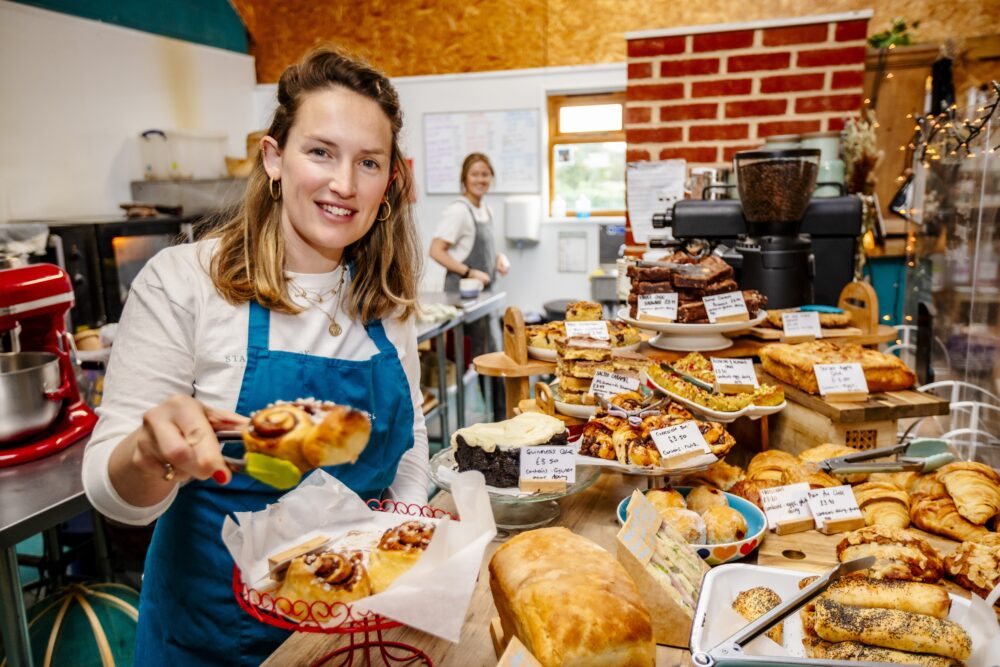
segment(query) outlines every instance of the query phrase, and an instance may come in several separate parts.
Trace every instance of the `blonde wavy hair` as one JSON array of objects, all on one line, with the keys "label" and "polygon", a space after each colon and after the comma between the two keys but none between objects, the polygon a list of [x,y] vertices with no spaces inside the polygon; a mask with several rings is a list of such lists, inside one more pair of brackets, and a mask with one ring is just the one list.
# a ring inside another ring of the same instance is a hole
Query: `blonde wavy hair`
[{"label": "blonde wavy hair", "polygon": [[[278,105],[267,133],[283,149],[304,97],[312,92],[340,86],[375,101],[387,116],[392,129],[391,173],[395,174],[385,195],[392,210],[387,220],[377,220],[365,236],[345,249],[344,259],[353,265],[352,280],[345,299],[348,313],[364,322],[385,318],[395,314],[401,319],[413,314],[421,265],[421,257],[410,201],[412,175],[400,149],[398,139],[402,124],[402,111],[397,93],[387,78],[368,64],[325,46],[307,53],[300,62],[287,68],[278,82]],[[284,269],[285,246],[281,228],[281,201],[272,198],[261,152],[252,171],[242,203],[209,235],[219,239],[219,246],[211,261],[210,274],[217,291],[232,305],[253,301],[273,311],[294,314],[303,310],[290,301]]]}]

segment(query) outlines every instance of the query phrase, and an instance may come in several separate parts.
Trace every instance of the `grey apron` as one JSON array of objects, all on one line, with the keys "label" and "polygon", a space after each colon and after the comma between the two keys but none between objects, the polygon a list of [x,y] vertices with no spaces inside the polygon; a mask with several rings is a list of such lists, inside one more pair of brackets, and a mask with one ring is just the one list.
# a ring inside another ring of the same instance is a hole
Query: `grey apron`
[{"label": "grey apron", "polygon": [[[463,198],[459,200],[467,207],[475,225],[475,235],[473,245],[468,255],[463,261],[471,269],[482,271],[490,276],[491,286],[496,278],[496,254],[492,226],[492,215],[487,207],[488,220],[484,222],[476,221],[475,211],[471,204]],[[458,292],[461,275],[450,270],[446,272],[445,287],[445,292]]]}]

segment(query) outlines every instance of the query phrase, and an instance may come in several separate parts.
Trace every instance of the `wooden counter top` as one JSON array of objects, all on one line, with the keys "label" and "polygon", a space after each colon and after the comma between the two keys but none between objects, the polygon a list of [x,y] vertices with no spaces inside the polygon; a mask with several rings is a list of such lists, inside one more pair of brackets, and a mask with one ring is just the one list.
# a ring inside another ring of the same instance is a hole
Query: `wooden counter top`
[{"label": "wooden counter top", "polygon": [[[496,660],[487,625],[497,615],[489,588],[487,567],[490,559],[501,543],[499,538],[487,547],[480,576],[464,624],[460,641],[457,645],[409,628],[397,628],[382,633],[385,639],[415,645],[427,653],[435,665],[460,667],[494,665]],[[634,488],[646,488],[646,479],[605,472],[596,484],[585,491],[560,500],[561,514],[552,525],[564,526],[576,533],[592,540],[613,553],[619,526],[615,518],[615,508],[622,498],[630,494]],[[264,663],[265,667],[292,665],[309,665],[338,647],[349,643],[349,636],[308,633],[295,633]],[[687,651],[661,646],[657,646],[657,665],[692,665]],[[454,510],[450,494],[443,492],[433,498],[432,505]],[[361,653],[355,653],[355,659],[361,659]]]}]

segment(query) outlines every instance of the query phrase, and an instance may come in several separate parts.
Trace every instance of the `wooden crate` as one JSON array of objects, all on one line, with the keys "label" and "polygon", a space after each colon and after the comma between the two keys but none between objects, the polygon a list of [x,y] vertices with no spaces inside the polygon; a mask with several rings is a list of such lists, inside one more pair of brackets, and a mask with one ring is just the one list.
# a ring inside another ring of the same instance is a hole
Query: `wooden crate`
[{"label": "wooden crate", "polygon": [[786,408],[780,412],[769,417],[769,447],[797,454],[812,447],[826,443],[837,443],[860,449],[869,449],[896,444],[898,420],[893,419],[863,422],[836,422],[831,417],[789,400]]}]

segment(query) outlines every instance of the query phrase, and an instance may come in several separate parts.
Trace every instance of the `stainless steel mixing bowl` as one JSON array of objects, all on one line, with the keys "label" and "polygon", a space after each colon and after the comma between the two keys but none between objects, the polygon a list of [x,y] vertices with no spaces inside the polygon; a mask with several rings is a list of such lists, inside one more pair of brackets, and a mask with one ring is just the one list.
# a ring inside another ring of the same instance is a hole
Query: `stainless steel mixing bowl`
[{"label": "stainless steel mixing bowl", "polygon": [[54,400],[46,396],[46,392],[56,392],[60,386],[60,370],[58,356],[45,352],[22,352],[18,353],[0,353],[0,444],[11,443],[31,436],[46,429],[58,416],[63,400]]}]

